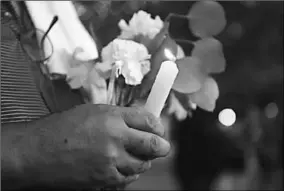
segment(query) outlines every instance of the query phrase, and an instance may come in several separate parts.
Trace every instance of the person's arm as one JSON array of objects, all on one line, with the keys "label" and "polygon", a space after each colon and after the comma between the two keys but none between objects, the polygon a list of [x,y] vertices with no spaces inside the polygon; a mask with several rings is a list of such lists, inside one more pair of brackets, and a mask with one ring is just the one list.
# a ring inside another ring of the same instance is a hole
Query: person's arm
[{"label": "person's arm", "polygon": [[32,134],[33,129],[35,128],[34,123],[12,123],[10,124],[2,124],[1,131],[1,185],[3,190],[11,190],[30,186],[36,184],[40,176],[36,172],[35,168],[36,164],[35,158],[37,158],[37,150],[36,146],[38,141]]},{"label": "person's arm", "polygon": [[54,176],[51,174],[55,173],[56,169],[50,169],[51,165],[48,165],[53,159],[49,157],[43,156],[40,150],[45,147],[43,140],[48,137],[52,137],[51,133],[47,133],[50,128],[58,129],[58,126],[64,125],[68,126],[68,124],[59,123],[61,117],[57,114],[54,114],[35,121],[23,123],[16,123],[2,124],[1,127],[1,188],[4,190],[15,190],[25,188],[29,190],[39,188],[41,189],[49,187],[53,184]]}]

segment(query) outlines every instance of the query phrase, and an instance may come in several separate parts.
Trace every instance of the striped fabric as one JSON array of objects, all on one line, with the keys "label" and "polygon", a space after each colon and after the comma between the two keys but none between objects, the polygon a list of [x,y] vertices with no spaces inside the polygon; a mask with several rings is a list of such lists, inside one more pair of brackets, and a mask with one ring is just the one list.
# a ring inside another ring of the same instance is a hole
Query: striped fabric
[{"label": "striped fabric", "polygon": [[24,122],[34,120],[46,115],[50,113],[36,85],[31,68],[32,64],[28,57],[22,49],[20,42],[16,39],[16,35],[13,31],[18,31],[17,25],[3,6],[1,6],[1,124],[17,122]]}]

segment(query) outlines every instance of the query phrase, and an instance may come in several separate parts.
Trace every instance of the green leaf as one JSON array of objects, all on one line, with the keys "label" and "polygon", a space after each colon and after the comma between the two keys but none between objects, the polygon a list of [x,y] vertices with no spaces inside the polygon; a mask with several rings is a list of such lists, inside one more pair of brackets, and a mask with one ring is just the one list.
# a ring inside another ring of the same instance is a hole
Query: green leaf
[{"label": "green leaf", "polygon": [[220,73],[224,71],[226,66],[226,62],[224,57],[222,45],[219,41],[213,38],[205,38],[195,42],[194,45],[195,45],[192,51],[192,56],[195,57],[199,58],[203,67],[204,71],[208,73]]},{"label": "green leaf", "polygon": [[173,86],[172,88],[177,91],[181,93],[185,93],[187,94],[195,92],[199,90],[204,82],[206,78],[206,74],[202,72],[201,64],[198,58],[192,57],[186,57],[176,61],[179,71]]},{"label": "green leaf", "polygon": [[189,95],[189,99],[194,103],[195,103],[201,108],[207,111],[211,111],[212,112],[215,108],[217,98],[218,100],[219,94],[219,90],[218,86],[216,82],[213,78],[209,77],[205,80],[205,81],[201,89],[198,91],[194,93]]},{"label": "green leaf", "polygon": [[226,24],[225,12],[223,8],[218,2],[211,0],[203,0],[195,3],[191,8],[188,14],[190,28],[193,34],[200,38],[207,37],[217,35],[225,28]]}]

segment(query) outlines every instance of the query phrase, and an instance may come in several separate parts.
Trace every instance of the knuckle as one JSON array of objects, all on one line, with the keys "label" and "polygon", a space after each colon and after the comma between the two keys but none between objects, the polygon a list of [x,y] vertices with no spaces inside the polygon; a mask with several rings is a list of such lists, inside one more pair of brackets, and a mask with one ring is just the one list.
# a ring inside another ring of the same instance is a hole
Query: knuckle
[{"label": "knuckle", "polygon": [[146,119],[146,123],[149,128],[154,132],[160,135],[163,135],[164,133],[164,129],[158,119],[152,115],[149,115]]},{"label": "knuckle", "polygon": [[125,111],[125,115],[130,118],[135,118],[135,116],[141,115],[143,112],[141,108],[139,107],[132,107],[134,108],[130,108]]},{"label": "knuckle", "polygon": [[118,152],[116,148],[115,149],[113,145],[109,145],[105,150],[106,160],[107,160],[109,164],[114,164],[116,161],[118,156]]}]

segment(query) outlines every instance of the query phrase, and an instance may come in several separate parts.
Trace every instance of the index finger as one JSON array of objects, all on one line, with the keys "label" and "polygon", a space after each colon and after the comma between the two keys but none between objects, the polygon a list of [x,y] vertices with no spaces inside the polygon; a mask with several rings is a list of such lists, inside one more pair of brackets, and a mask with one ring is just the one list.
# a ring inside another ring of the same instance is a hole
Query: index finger
[{"label": "index finger", "polygon": [[126,108],[122,111],[121,115],[125,122],[127,126],[128,126],[131,128],[147,132],[155,134],[159,136],[163,137],[165,133],[165,129],[161,122],[159,118],[156,117],[145,109],[141,107],[132,107],[130,108]]}]

